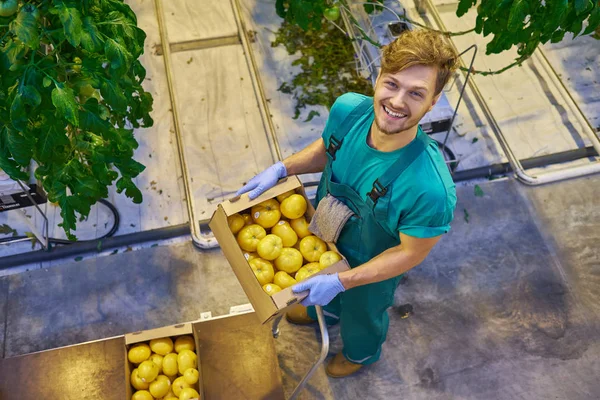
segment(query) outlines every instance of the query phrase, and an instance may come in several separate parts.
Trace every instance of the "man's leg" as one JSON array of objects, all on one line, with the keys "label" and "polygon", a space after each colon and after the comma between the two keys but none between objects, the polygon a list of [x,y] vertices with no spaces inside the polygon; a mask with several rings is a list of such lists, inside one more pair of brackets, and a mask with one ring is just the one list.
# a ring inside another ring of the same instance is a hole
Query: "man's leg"
[{"label": "man's leg", "polygon": [[389,323],[387,310],[393,303],[394,295],[400,276],[381,282],[357,287],[342,293],[340,297],[341,311],[340,315],[341,325],[341,335],[344,345],[343,354],[346,359],[352,363],[366,365],[376,362],[380,357],[382,345],[386,339]]}]

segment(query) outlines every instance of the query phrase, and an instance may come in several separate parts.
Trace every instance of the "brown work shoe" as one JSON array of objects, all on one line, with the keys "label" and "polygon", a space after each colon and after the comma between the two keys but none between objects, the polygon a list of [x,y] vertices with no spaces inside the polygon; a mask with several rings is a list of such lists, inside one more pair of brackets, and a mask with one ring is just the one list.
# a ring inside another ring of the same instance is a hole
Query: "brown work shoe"
[{"label": "brown work shoe", "polygon": [[305,325],[309,324],[317,322],[309,316],[307,312],[307,308],[299,304],[297,304],[290,309],[286,314],[286,319],[291,323],[299,325]]},{"label": "brown work shoe", "polygon": [[326,368],[326,372],[328,376],[336,378],[340,378],[348,376],[355,373],[363,367],[363,365],[354,363],[346,359],[344,355],[340,352],[329,362]]}]

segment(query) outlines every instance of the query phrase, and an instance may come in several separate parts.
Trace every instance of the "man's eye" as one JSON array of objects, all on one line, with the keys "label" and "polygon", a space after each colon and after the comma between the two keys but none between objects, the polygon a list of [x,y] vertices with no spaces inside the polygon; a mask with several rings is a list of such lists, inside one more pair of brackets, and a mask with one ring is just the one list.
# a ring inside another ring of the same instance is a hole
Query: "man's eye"
[{"label": "man's eye", "polygon": [[391,88],[395,88],[398,86],[394,83],[389,81],[387,82],[385,82],[387,86],[389,86]]},{"label": "man's eye", "polygon": [[417,97],[421,98],[423,97],[421,93],[419,92],[417,92],[413,91],[412,94]]}]

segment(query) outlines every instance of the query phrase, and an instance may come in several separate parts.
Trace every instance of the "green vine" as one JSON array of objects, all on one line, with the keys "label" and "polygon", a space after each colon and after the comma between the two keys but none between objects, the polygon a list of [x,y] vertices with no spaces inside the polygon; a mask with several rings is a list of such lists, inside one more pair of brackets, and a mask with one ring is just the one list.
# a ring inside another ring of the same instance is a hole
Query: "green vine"
[{"label": "green vine", "polygon": [[146,167],[132,159],[138,144],[133,133],[135,128],[153,126],[151,115],[153,97],[141,87],[147,73],[139,60],[143,52],[146,35],[137,25],[136,14],[121,0],[0,0],[0,167],[13,179],[28,180],[28,168],[35,162],[35,176],[48,194],[48,199],[61,207],[62,226],[68,238],[74,241],[78,215],[82,220],[89,214],[91,206],[100,199],[108,197],[108,189],[114,183],[119,193],[123,192],[136,203],[142,202],[142,194],[133,181]]},{"label": "green vine", "polygon": [[[295,75],[290,82],[284,82],[278,89],[284,93],[292,94],[296,100],[294,120],[298,118],[302,110],[309,106],[321,105],[330,108],[337,97],[347,92],[354,92],[370,95],[374,94],[371,82],[361,76],[357,71],[357,62],[352,44],[348,39],[346,35],[332,24],[324,23],[321,29],[313,29],[303,30],[300,26],[284,21],[276,34],[276,38],[271,47],[283,45],[289,54],[299,56],[291,65],[302,67],[302,71]],[[314,110],[309,112],[305,122],[320,114]]]}]

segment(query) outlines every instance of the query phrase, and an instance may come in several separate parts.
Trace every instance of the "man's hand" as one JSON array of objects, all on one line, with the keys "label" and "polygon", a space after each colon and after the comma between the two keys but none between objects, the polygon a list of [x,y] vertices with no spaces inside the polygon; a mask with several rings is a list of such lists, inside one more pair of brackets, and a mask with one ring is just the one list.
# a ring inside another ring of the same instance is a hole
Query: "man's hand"
[{"label": "man's hand", "polygon": [[278,180],[287,176],[286,166],[280,161],[265,170],[254,177],[235,194],[240,195],[247,192],[251,201],[267,190],[273,187],[278,181]]},{"label": "man's hand", "polygon": [[297,284],[293,286],[292,291],[296,294],[309,289],[309,295],[300,303],[304,306],[311,306],[315,305],[324,306],[333,300],[333,298],[341,292],[346,291],[340,280],[337,272],[336,274],[319,275]]}]

